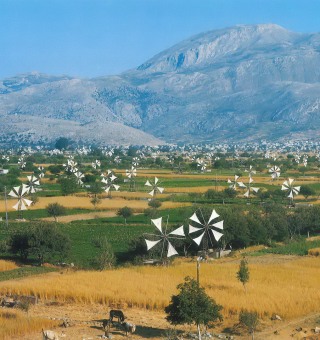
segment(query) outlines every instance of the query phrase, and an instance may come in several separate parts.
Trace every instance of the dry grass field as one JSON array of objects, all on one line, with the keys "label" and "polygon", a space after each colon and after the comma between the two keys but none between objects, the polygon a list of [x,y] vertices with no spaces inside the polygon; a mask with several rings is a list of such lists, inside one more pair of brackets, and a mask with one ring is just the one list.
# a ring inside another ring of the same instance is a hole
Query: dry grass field
[{"label": "dry grass field", "polygon": [[[208,294],[224,307],[223,313],[226,318],[236,316],[242,308],[258,311],[261,318],[267,318],[273,313],[277,313],[287,320],[319,311],[320,300],[319,279],[319,259],[314,257],[299,257],[287,256],[268,255],[249,258],[250,280],[247,286],[247,294],[235,276],[239,266],[239,258],[232,259],[214,260],[207,263],[202,263],[200,269],[200,284],[205,287]],[[0,292],[16,293],[26,295],[37,295],[43,300],[89,304],[102,304],[108,306],[120,304],[129,307],[152,310],[162,310],[168,303],[172,294],[176,293],[176,285],[182,282],[185,276],[196,276],[196,262],[192,260],[178,260],[170,267],[133,267],[102,271],[103,272],[83,271],[60,273],[51,273],[35,277],[30,277],[9,282],[0,282]]]},{"label": "dry grass field", "polygon": [[[59,325],[58,322],[42,318],[36,318],[30,317],[25,313],[15,310],[9,310],[4,309],[0,311],[0,339],[6,340],[10,340],[27,336],[36,332],[41,333],[41,329],[45,329]],[[40,336],[36,338],[40,339]]]},{"label": "dry grass field", "polygon": [[1,271],[5,271],[12,270],[18,268],[18,266],[13,262],[12,261],[0,260],[0,273]]}]

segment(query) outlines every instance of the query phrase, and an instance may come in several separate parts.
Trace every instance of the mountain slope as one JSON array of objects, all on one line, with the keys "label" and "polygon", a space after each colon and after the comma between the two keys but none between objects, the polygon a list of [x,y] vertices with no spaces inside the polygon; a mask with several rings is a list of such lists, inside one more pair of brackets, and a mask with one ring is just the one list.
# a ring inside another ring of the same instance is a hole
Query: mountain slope
[{"label": "mountain slope", "polygon": [[[150,144],[159,142],[158,138],[172,142],[188,142],[211,141],[220,139],[243,140],[306,138],[318,138],[320,129],[320,34],[301,34],[292,32],[273,24],[258,25],[244,25],[198,34],[158,54],[137,68],[116,76],[91,79],[75,79],[67,76],[53,77],[36,74],[22,76],[4,80],[0,86],[0,122],[7,127],[2,136],[11,133],[26,133],[22,130],[28,125],[28,131],[34,130],[33,139],[41,132],[46,140],[68,134],[79,139],[107,143],[111,133],[117,130],[114,124],[118,124],[119,130],[112,139],[115,144],[119,143]],[[53,129],[43,129],[39,126],[56,125]],[[20,117],[24,124],[18,123]]]}]

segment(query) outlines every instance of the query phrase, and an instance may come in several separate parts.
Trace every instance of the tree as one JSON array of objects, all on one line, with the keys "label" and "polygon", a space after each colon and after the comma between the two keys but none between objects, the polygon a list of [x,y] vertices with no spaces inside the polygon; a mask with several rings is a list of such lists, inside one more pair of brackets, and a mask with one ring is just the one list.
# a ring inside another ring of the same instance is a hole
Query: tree
[{"label": "tree", "polygon": [[259,323],[258,313],[256,312],[252,312],[245,310],[241,310],[239,317],[239,322],[247,328],[249,332],[252,336],[252,340],[254,340],[254,331],[255,331],[257,326]]},{"label": "tree", "polygon": [[30,247],[30,252],[35,255],[38,259],[40,265],[42,265],[45,261],[54,257],[55,256],[59,256],[59,261],[66,257],[70,250],[71,245],[70,240],[55,224],[41,222],[30,226],[30,231],[29,238],[28,242]]},{"label": "tree", "polygon": [[21,230],[16,230],[12,232],[9,236],[8,243],[8,251],[13,254],[17,254],[21,257],[19,258],[23,261],[26,261],[28,257],[30,252],[29,237],[29,231],[28,229],[25,229]]},{"label": "tree", "polygon": [[90,184],[89,191],[92,196],[92,199],[89,201],[94,205],[94,209],[96,209],[96,206],[101,203],[101,199],[98,196],[98,194],[101,194],[103,190],[100,182],[93,182],[91,183]]},{"label": "tree", "polygon": [[246,259],[244,258],[243,257],[240,263],[239,270],[237,273],[237,277],[239,281],[243,284],[245,292],[246,292],[246,284],[249,280],[249,272],[248,263]]},{"label": "tree", "polygon": [[306,201],[308,197],[311,196],[315,195],[316,194],[315,190],[311,187],[307,185],[302,185],[300,188],[300,194],[301,194],[305,197]]},{"label": "tree", "polygon": [[217,304],[214,300],[207,295],[204,288],[200,287],[194,278],[186,277],[185,282],[178,285],[177,287],[180,291],[178,295],[174,295],[171,297],[171,301],[169,305],[165,307],[165,312],[168,314],[166,318],[172,325],[183,324],[194,324],[197,326],[199,339],[201,339],[201,334],[200,325],[204,325],[207,326],[209,322],[215,321],[219,318],[220,322],[223,319],[220,313],[222,306]]},{"label": "tree", "polygon": [[49,203],[46,207],[46,208],[48,215],[54,217],[55,222],[59,221],[58,220],[57,217],[60,216],[65,215],[66,213],[66,208],[58,203],[57,202],[55,203]]},{"label": "tree", "polygon": [[113,267],[116,261],[116,258],[111,245],[108,241],[106,237],[99,237],[93,241],[95,246],[101,250],[99,254],[95,258],[94,262],[98,267],[101,271],[102,270]]},{"label": "tree", "polygon": [[41,265],[46,260],[50,259],[55,256],[59,256],[59,260],[67,256],[70,249],[70,241],[68,237],[54,224],[42,222],[39,223],[34,223],[24,226],[24,230],[18,230],[12,233],[9,237],[8,243],[9,247],[9,252],[20,255],[21,259],[25,261],[29,255],[35,255]]},{"label": "tree", "polygon": [[125,220],[125,225],[127,222],[127,218],[131,217],[133,213],[132,209],[126,206],[122,208],[121,208],[117,211],[117,215],[120,216],[122,216]]},{"label": "tree", "polygon": [[63,195],[69,195],[74,193],[77,192],[78,188],[78,185],[75,176],[70,176],[68,177],[64,177],[59,179],[59,182],[61,186],[61,190]]},{"label": "tree", "polygon": [[162,204],[162,202],[158,200],[154,199],[153,199],[148,202],[148,206],[155,209],[159,208]]}]

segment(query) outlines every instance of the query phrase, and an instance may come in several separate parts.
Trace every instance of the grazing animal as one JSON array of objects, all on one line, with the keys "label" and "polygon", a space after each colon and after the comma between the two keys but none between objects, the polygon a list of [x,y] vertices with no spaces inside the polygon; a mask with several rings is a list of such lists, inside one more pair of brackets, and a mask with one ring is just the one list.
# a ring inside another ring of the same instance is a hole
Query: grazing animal
[{"label": "grazing animal", "polygon": [[136,328],[137,327],[133,324],[128,322],[122,322],[121,324],[123,327],[126,333],[126,337],[128,335],[128,331],[131,335],[132,334],[135,332]]},{"label": "grazing animal", "polygon": [[113,322],[113,318],[118,318],[118,322],[124,322],[125,318],[125,317],[122,311],[120,310],[111,310],[109,316],[110,314],[109,320]]},{"label": "grazing animal", "polygon": [[108,336],[110,331],[111,324],[111,320],[109,319],[104,319],[102,322],[102,326],[105,332],[105,336]]},{"label": "grazing animal", "polygon": [[53,331],[49,330],[45,330],[45,332],[42,328],[43,338],[43,340],[59,340],[59,338],[57,334]]}]

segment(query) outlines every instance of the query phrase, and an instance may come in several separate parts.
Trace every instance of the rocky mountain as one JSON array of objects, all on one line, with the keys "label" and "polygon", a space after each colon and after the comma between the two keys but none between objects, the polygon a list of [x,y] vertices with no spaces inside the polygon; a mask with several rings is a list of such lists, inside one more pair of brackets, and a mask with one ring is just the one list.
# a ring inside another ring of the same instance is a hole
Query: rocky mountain
[{"label": "rocky mountain", "polygon": [[0,83],[0,124],[5,127],[0,136],[17,135],[32,139],[42,138],[48,140],[63,136],[95,142],[122,144],[158,144],[160,139],[167,142],[193,142],[223,140],[242,140],[310,138],[319,138],[320,131],[320,34],[305,34],[295,33],[273,24],[258,25],[243,25],[196,35],[160,53],[135,69],[116,76],[87,79],[75,79],[67,76],[53,77],[37,74],[31,74],[4,80]]}]

